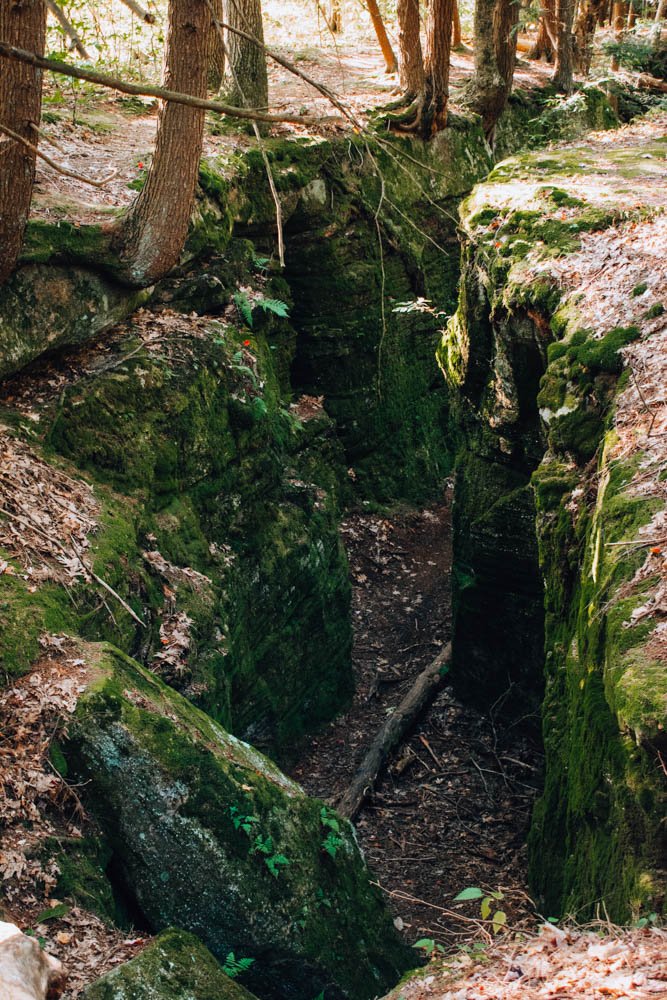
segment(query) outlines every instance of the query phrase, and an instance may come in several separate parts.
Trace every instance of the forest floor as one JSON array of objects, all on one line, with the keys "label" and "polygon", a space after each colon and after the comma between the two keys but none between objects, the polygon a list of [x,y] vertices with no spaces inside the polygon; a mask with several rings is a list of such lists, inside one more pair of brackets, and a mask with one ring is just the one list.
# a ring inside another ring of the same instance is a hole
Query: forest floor
[{"label": "forest floor", "polygon": [[[38,160],[36,182],[31,218],[64,218],[82,223],[102,222],[113,210],[130,204],[136,194],[136,181],[143,177],[153,152],[157,123],[157,102],[152,99],[129,98],[105,89],[75,84],[50,74],[45,81],[41,149],[64,168],[96,181],[114,175],[101,188],[60,173],[43,160]],[[363,31],[357,38],[351,30],[338,41],[321,39],[322,45],[312,43],[322,35],[312,14],[304,19],[267,20],[267,44],[274,44],[278,52],[294,62],[302,70],[337,93],[360,121],[367,122],[370,111],[394,100],[400,92],[397,74],[385,74],[383,59],[373,38]],[[322,120],[316,134],[333,135],[349,130],[350,124],[331,104],[300,79],[269,60],[269,96],[271,113],[319,115]],[[204,156],[227,154],[256,144],[255,137],[241,130],[221,135],[210,117],[204,140]],[[451,107],[456,110],[458,92],[473,72],[473,48],[465,44],[451,55]],[[546,86],[553,70],[547,63],[518,60],[514,86],[529,89]],[[271,136],[307,135],[303,126],[285,124],[272,127]],[[293,25],[289,40],[283,24]]]},{"label": "forest floor", "polygon": [[[477,915],[478,904],[452,902],[460,891],[472,885],[503,892],[505,909],[513,926],[531,914],[527,893],[525,838],[541,775],[539,720],[533,719],[532,738],[527,720],[508,728],[492,712],[485,716],[460,703],[446,686],[404,743],[396,749],[374,795],[362,809],[354,824],[369,864],[387,894],[398,927],[409,944],[426,937],[446,945],[475,935],[467,919]],[[450,483],[440,504],[418,511],[402,509],[385,515],[353,513],[340,526],[350,562],[353,591],[352,614],[357,689],[351,709],[304,746],[287,771],[311,794],[335,803],[348,786],[373,737],[419,675],[448,640],[451,618],[450,587],[451,553]]]}]

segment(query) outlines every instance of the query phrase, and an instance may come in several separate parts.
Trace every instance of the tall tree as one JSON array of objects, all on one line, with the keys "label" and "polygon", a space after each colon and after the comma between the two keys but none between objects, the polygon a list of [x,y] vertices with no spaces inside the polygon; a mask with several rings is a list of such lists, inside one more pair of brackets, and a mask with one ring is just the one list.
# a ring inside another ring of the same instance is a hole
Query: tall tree
[{"label": "tall tree", "polygon": [[400,62],[399,65],[400,81],[405,97],[405,102],[410,103],[423,91],[425,84],[423,57],[421,42],[419,4],[418,0],[397,0],[397,16]]},{"label": "tall tree", "polygon": [[224,19],[223,0],[211,0],[212,23],[209,38],[208,70],[207,85],[209,91],[215,94],[219,91],[224,77],[225,63],[225,48],[221,26]]},{"label": "tall tree", "polygon": [[593,41],[601,9],[607,0],[580,0],[574,30],[574,50],[573,57],[575,70],[582,75],[587,76],[590,71],[593,51]]},{"label": "tall tree", "polygon": [[457,0],[454,0],[452,12],[452,48],[456,48],[461,45],[462,39],[461,24]]},{"label": "tall tree", "polygon": [[396,131],[416,132],[426,139],[446,127],[451,44],[453,0],[430,0],[426,32],[426,44],[423,59],[420,40],[418,0],[399,0],[397,8],[399,23],[399,40],[401,56],[401,82],[405,90],[403,98],[393,106],[410,105],[404,113],[389,118],[389,123]]},{"label": "tall tree", "polygon": [[[227,34],[227,48],[229,60],[228,85],[224,88],[226,101],[235,106],[263,109],[268,106],[268,80],[265,51],[247,39],[229,30]],[[263,45],[264,39],[261,0],[226,0],[227,22],[230,26],[251,35]]]},{"label": "tall tree", "polygon": [[556,38],[555,5],[555,0],[541,0],[541,15],[535,42],[527,57],[531,59],[539,59],[546,58],[548,62],[553,60],[557,43]]},{"label": "tall tree", "polygon": [[575,0],[556,0],[557,47],[555,57],[553,80],[555,87],[567,94],[571,93],[573,89],[574,55],[573,25],[575,6]]},{"label": "tall tree", "polygon": [[[161,109],[154,155],[145,185],[118,225],[111,244],[118,256],[121,274],[131,284],[143,288],[166,274],[176,263],[182,250],[191,216],[202,148],[205,111],[168,101]],[[170,0],[168,33],[166,47],[165,87],[203,98],[206,94],[211,17],[207,0]]]},{"label": "tall tree", "polygon": [[447,112],[452,28],[453,0],[430,0],[428,14],[424,60],[424,66],[426,85],[422,111],[422,134],[426,136],[431,135],[445,128],[447,123]]},{"label": "tall tree", "polygon": [[[17,140],[6,138],[2,143],[0,159],[0,283],[6,279],[15,267],[29,213],[35,174],[35,153]],[[0,122],[34,145],[38,142],[35,127],[40,123],[42,94],[42,72],[26,64],[4,59],[0,68]],[[0,39],[9,43],[43,55],[45,43],[46,13],[44,0],[0,0]]]},{"label": "tall tree", "polygon": [[387,73],[395,73],[398,68],[398,63],[386,31],[377,0],[365,0],[373,26],[385,60],[386,70]]},{"label": "tall tree", "polygon": [[465,94],[466,104],[481,115],[486,136],[492,137],[496,123],[506,104],[511,90],[516,59],[518,4],[512,0],[476,0],[474,24],[474,46],[475,72]]}]

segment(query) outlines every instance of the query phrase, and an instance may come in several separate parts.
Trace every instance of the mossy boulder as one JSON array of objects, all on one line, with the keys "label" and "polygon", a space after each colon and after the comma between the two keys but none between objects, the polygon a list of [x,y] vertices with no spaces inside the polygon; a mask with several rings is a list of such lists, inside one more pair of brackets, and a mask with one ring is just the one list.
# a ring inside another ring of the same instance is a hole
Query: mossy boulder
[{"label": "mossy boulder", "polygon": [[176,928],[169,928],[157,936],[138,956],[111,971],[86,988],[83,994],[84,1000],[253,1000],[253,995],[224,973],[220,965],[205,946],[194,935]]},{"label": "mossy boulder", "polygon": [[0,378],[21,368],[37,357],[64,344],[76,344],[92,338],[126,317],[148,298],[149,291],[132,291],[87,268],[32,264],[22,266],[0,290]]},{"label": "mossy boulder", "polygon": [[310,799],[267,758],[232,736],[176,692],[111,646],[100,646],[88,664],[89,685],[68,725],[62,748],[71,775],[86,783],[86,805],[100,823],[123,883],[146,923],[156,931],[174,924],[196,934],[220,961],[229,953],[254,959],[245,981],[260,997],[310,1000],[324,989],[330,997],[363,999],[384,992],[414,958],[399,942],[390,916],[357,847],[352,827],[317,800]]}]

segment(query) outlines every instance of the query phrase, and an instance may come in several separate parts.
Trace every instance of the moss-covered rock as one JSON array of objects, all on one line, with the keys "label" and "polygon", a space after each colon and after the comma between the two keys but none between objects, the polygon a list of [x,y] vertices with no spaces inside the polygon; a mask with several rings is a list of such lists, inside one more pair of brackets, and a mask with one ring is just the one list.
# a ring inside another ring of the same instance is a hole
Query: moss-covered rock
[{"label": "moss-covered rock", "polygon": [[[280,370],[284,351],[289,356],[289,331],[284,337],[279,324],[257,324],[243,347],[244,332],[219,324],[200,324],[197,335],[176,319],[155,353],[131,338],[119,348],[129,359],[109,373],[82,382],[66,392],[49,430],[49,443],[96,478],[133,500],[106,503],[105,528],[95,548],[95,569],[142,616],[149,610],[149,642],[132,621],[119,616],[123,631],[106,626],[103,607],[83,631],[87,639],[107,638],[132,654],[142,647],[149,660],[160,644],[159,629],[165,614],[163,584],[176,589],[175,606],[193,621],[188,661],[174,681],[225,726],[266,746],[286,746],[334,714],[351,695],[349,584],[346,559],[337,532],[340,488],[346,465],[329,419],[304,423],[292,416],[280,394]],[[146,549],[158,551],[173,567],[188,567],[201,576],[166,580],[142,554]]]},{"label": "moss-covered rock", "polygon": [[76,344],[92,338],[126,317],[148,298],[149,292],[128,290],[88,268],[35,265],[22,266],[0,290],[0,378],[19,369],[40,355],[64,344]]},{"label": "moss-covered rock", "polygon": [[525,695],[538,692],[546,659],[543,728],[547,762],[545,791],[536,808],[530,838],[531,877],[540,910],[553,914],[592,913],[601,899],[613,920],[625,921],[642,908],[660,909],[665,890],[664,787],[658,757],[667,725],[665,673],[652,643],[651,604],[641,585],[651,567],[636,577],[645,556],[630,542],[663,504],[657,495],[627,492],[639,455],[625,461],[614,453],[617,394],[625,385],[622,351],[641,334],[636,325],[597,330],[582,321],[579,298],[565,295],[550,263],[579,249],[579,233],[608,228],[628,213],[650,214],[650,195],[644,208],[640,185],[627,191],[630,170],[649,178],[664,171],[664,152],[658,140],[646,153],[622,142],[594,157],[584,146],[516,156],[497,165],[485,184],[479,185],[461,207],[464,248],[459,305],[439,347],[439,360],[450,387],[452,415],[459,433],[454,514],[454,681],[485,706],[503,697],[512,710],[525,711]]},{"label": "moss-covered rock", "polygon": [[[245,981],[262,997],[311,999],[325,988],[332,997],[368,998],[384,991],[414,957],[398,941],[391,918],[362,861],[351,826],[302,791],[256,750],[231,736],[189,702],[113,647],[102,646],[88,666],[89,685],[68,725],[63,750],[71,775],[86,782],[86,802],[102,827],[125,886],[148,924],[157,931],[173,924],[195,933],[223,962],[229,952],[254,959]],[[333,850],[324,849],[325,839],[334,831]]]},{"label": "moss-covered rock", "polygon": [[83,994],[85,1000],[253,1000],[253,995],[224,973],[220,965],[205,946],[193,935],[177,928],[169,928],[157,936],[137,957],[116,968],[86,988]]}]

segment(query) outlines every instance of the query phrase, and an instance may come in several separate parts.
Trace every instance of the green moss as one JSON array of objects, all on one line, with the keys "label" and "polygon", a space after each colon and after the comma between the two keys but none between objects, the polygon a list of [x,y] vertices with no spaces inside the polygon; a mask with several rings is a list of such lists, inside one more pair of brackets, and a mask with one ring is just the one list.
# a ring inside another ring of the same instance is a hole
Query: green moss
[{"label": "green moss", "polygon": [[[127,929],[132,925],[122,905],[115,899],[111,883],[106,873],[112,853],[99,837],[90,836],[82,839],[68,838],[64,839],[50,838],[43,843],[43,857],[56,863],[59,872],[56,887],[57,896],[95,913],[106,921]],[[58,752],[63,759],[62,751],[58,747]]]},{"label": "green moss", "polygon": [[648,285],[645,283],[640,283],[634,287],[631,293],[632,296],[635,297],[642,295],[647,289]]},{"label": "green moss", "polygon": [[140,955],[113,970],[86,988],[83,995],[86,1000],[254,1000],[253,996],[242,986],[225,975],[220,965],[198,938],[191,934],[175,928],[169,928],[158,935]]},{"label": "green moss", "polygon": [[[175,923],[196,932],[221,961],[229,951],[256,959],[246,981],[263,996],[280,997],[285,989],[304,1000],[336,982],[344,995],[364,998],[385,989],[413,957],[400,945],[379,893],[371,886],[350,826],[341,819],[341,845],[334,860],[323,850],[322,803],[309,799],[264,756],[232,737],[191,704],[113,648],[102,647],[88,669],[93,682],[79,702],[64,748],[72,774],[87,781],[87,801],[101,825],[145,918],[156,930]],[[236,815],[251,817],[249,833],[233,820]],[[271,871],[268,858],[282,856],[277,873]],[[269,845],[264,852],[254,848],[257,837]],[[317,906],[319,890],[331,906]]]},{"label": "green moss", "polygon": [[652,305],[648,311],[647,310],[646,316],[648,319],[652,319],[663,314],[665,311],[665,307],[663,303],[659,302]]}]

